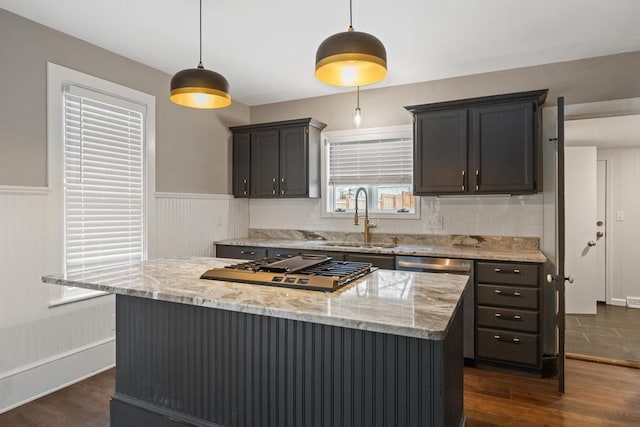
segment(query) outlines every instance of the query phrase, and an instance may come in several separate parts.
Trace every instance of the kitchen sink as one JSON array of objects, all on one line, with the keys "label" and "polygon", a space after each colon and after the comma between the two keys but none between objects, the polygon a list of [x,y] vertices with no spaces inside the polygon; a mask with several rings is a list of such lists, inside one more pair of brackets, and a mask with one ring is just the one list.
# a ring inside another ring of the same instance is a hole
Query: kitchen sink
[{"label": "kitchen sink", "polygon": [[320,244],[322,245],[320,246],[339,247],[363,248],[394,248],[398,246],[396,244],[374,243],[369,243],[347,242],[328,242]]}]

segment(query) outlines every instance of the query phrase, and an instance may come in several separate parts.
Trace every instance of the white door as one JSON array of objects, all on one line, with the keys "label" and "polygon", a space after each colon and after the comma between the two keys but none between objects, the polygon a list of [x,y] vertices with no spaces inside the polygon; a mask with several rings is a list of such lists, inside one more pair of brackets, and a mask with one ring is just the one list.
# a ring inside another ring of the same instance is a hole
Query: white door
[{"label": "white door", "polygon": [[597,301],[606,302],[606,231],[607,221],[606,214],[607,160],[597,160],[597,204],[596,227],[596,244],[595,248],[597,261],[596,265],[597,273]]},{"label": "white door", "polygon": [[596,267],[597,255],[594,247],[596,243],[597,173],[596,147],[565,147],[565,242],[566,246],[565,257],[565,270],[567,275],[573,277],[574,282],[566,284],[566,313],[596,314],[597,289],[597,271]]}]

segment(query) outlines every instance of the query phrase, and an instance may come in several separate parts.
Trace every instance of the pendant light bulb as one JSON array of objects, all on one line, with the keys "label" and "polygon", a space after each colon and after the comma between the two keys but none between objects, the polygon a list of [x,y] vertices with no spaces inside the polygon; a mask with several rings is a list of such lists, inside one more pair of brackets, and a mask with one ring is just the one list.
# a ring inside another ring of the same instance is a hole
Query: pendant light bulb
[{"label": "pendant light bulb", "polygon": [[385,78],[387,73],[387,65],[386,50],[381,41],[371,34],[355,31],[352,25],[352,0],[350,0],[350,23],[347,31],[330,36],[321,43],[316,53],[315,77],[325,83],[338,86],[361,86],[375,83]]},{"label": "pendant light bulb", "polygon": [[362,120],[362,112],[359,105],[359,85],[357,88],[357,105],[354,111],[353,117],[354,123],[357,128],[360,127]]},{"label": "pendant light bulb", "polygon": [[202,63],[202,0],[200,0],[200,59],[197,68],[186,69],[178,72],[172,77],[170,86],[171,90],[170,96],[170,100],[176,104],[192,108],[207,109],[223,108],[229,106],[232,102],[229,93],[229,83],[222,75],[213,71],[205,69]]}]

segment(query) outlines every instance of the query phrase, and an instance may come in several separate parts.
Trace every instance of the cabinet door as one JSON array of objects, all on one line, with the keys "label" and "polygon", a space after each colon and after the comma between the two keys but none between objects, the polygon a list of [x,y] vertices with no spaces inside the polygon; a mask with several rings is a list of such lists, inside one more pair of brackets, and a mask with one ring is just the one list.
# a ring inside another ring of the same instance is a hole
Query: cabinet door
[{"label": "cabinet door", "polygon": [[278,191],[279,135],[279,130],[259,130],[251,133],[251,195],[259,197],[272,197],[276,195]]},{"label": "cabinet door", "polygon": [[416,115],[415,132],[414,193],[420,195],[432,194],[463,193],[467,191],[467,142],[468,138],[467,109],[456,110],[425,112]]},{"label": "cabinet door", "polygon": [[471,191],[493,193],[530,192],[535,190],[535,168],[534,133],[535,129],[533,103],[515,103],[472,108],[472,160]]},{"label": "cabinet door", "polygon": [[309,186],[308,181],[308,156],[306,139],[308,134],[306,126],[285,128],[280,130],[279,182],[279,195],[285,197],[303,197],[307,195]]},{"label": "cabinet door", "polygon": [[248,197],[250,190],[250,133],[248,132],[235,134],[233,138],[233,195],[236,197]]}]

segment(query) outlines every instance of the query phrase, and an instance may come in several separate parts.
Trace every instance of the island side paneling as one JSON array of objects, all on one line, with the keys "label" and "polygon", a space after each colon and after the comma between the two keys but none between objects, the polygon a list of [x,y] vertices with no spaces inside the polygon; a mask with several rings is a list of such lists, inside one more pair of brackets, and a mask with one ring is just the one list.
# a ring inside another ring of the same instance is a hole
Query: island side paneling
[{"label": "island side paneling", "polygon": [[122,295],[117,295],[116,322],[117,355],[116,389],[111,406],[112,426],[146,425],[297,426],[458,426],[462,420],[463,359],[462,354],[462,323],[459,309],[444,340],[435,341],[230,311]]}]

